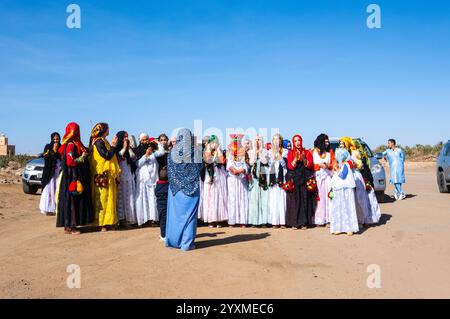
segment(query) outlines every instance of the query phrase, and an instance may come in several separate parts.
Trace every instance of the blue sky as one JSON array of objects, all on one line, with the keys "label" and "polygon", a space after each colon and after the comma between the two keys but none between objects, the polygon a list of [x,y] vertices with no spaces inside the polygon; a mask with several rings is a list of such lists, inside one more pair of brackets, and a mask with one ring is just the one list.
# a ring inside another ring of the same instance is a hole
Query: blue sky
[{"label": "blue sky", "polygon": [[[0,132],[7,134],[19,153],[37,153],[42,149],[52,131],[63,132],[67,122],[75,121],[81,124],[83,139],[87,139],[92,125],[99,121],[109,122],[113,133],[122,128],[136,135],[143,131],[155,135],[183,126],[192,128],[195,119],[203,120],[203,128],[279,128],[284,136],[289,137],[296,133],[302,134],[306,145],[310,146],[318,134],[363,136],[373,148],[392,136],[405,145],[433,143],[450,138],[450,3],[446,1],[406,1],[400,0],[378,1],[224,0],[72,1],[81,7],[82,28],[77,30],[66,27],[68,1],[39,1],[1,0],[0,5]],[[381,6],[382,29],[368,29],[366,8],[372,2]]]}]

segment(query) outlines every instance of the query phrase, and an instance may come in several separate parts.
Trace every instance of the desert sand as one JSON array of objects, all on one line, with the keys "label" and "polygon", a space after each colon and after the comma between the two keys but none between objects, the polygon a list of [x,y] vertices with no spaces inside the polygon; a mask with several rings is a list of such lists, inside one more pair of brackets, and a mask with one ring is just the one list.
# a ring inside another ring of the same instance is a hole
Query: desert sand
[{"label": "desert sand", "polygon": [[[189,252],[168,249],[158,240],[159,228],[150,228],[102,233],[90,232],[79,236],[67,235],[55,227],[55,217],[41,215],[38,208],[39,196],[24,195],[20,185],[0,185],[0,298],[450,298],[450,194],[438,194],[433,163],[421,165],[412,163],[406,167],[407,184],[403,187],[409,197],[404,201],[382,203],[382,224],[364,229],[361,233],[351,237],[344,235],[332,236],[325,227],[302,230],[261,228],[226,228],[214,229],[203,227],[198,228],[197,249]],[[68,274],[66,270],[69,263],[81,266],[81,289],[68,289],[66,282]],[[380,266],[381,288],[367,287],[368,266],[373,264]],[[390,185],[386,193],[393,193]]]}]

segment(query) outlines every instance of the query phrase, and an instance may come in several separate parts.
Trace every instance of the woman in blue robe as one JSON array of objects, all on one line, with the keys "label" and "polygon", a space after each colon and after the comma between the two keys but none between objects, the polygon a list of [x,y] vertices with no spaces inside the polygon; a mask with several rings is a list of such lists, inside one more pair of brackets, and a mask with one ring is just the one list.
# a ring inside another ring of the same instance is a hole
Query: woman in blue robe
[{"label": "woman in blue robe", "polygon": [[166,247],[178,248],[185,251],[195,249],[194,243],[196,235],[198,210],[200,198],[200,173],[203,165],[201,149],[194,147],[194,140],[192,134],[188,129],[184,128],[179,130],[176,143],[169,155],[167,164],[169,184],[166,230]]}]

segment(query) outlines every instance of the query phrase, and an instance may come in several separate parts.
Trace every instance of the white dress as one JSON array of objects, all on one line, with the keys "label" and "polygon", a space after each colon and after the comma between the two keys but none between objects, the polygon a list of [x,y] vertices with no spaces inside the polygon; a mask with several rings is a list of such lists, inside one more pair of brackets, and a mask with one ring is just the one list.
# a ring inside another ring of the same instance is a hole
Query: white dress
[{"label": "white dress", "polygon": [[199,201],[198,214],[197,219],[204,221],[203,212],[203,198],[204,194],[203,189],[203,185],[204,183],[200,177],[199,179],[199,185],[200,197]]},{"label": "white dress", "polygon": [[[285,225],[286,213],[286,191],[281,187],[277,184],[269,188],[269,223],[272,225]],[[276,160],[271,156],[269,163],[270,171],[271,174],[275,173],[275,177],[278,177],[280,166],[283,171],[283,176],[285,176],[287,169],[285,160],[282,157],[281,160]]]},{"label": "white dress", "polygon": [[248,188],[246,176],[248,168],[245,162],[241,161],[227,160],[227,171],[232,167],[239,169],[244,168],[245,172],[237,176],[229,172],[228,173],[227,183],[228,195],[227,203],[228,217],[228,224],[231,225],[239,224],[246,225],[248,216]]},{"label": "white dress", "polygon": [[355,201],[355,188],[356,186],[354,176],[348,163],[345,163],[344,167],[346,167],[347,173],[345,179],[341,178],[340,173],[335,172],[331,180],[331,187],[335,197],[330,201],[330,229],[331,233],[352,232],[358,232],[359,230]]},{"label": "white dress", "polygon": [[[318,194],[319,199],[317,203],[316,210],[314,216],[314,223],[317,225],[324,225],[329,223],[330,200],[328,196],[330,189],[331,178],[332,174],[330,170],[321,168],[315,171],[315,176],[317,184]],[[318,165],[325,164],[329,167],[331,164],[331,153],[328,151],[324,157],[320,156],[319,152],[316,147],[313,152],[313,161],[315,166]]]},{"label": "white dress", "polygon": [[118,200],[117,207],[118,217],[120,221],[126,220],[125,221],[130,224],[136,224],[137,220],[135,210],[135,193],[136,183],[134,174],[132,172],[131,166],[126,159],[119,159],[119,163],[121,171],[119,177],[120,183],[118,186]]},{"label": "white dress", "polygon": [[261,176],[265,175],[268,180],[268,171],[268,164],[270,159],[267,151],[263,149],[257,154],[256,149],[249,152],[249,169],[252,175],[252,177],[248,184],[248,214],[247,223],[253,226],[270,224],[269,190],[268,188],[265,189],[259,185],[259,180]]},{"label": "white dress", "polygon": [[158,221],[158,216],[155,193],[156,185],[158,178],[158,164],[155,155],[153,154],[148,158],[144,155],[137,163],[138,168],[136,173],[137,183],[136,208],[136,212],[138,225],[141,225],[149,221]]},{"label": "white dress", "polygon": [[39,205],[41,213],[45,214],[48,213],[56,213],[56,194],[57,182],[60,172],[60,162],[58,159],[53,176],[45,187],[42,191],[40,201],[40,205]]},{"label": "white dress", "polygon": [[370,207],[369,198],[366,189],[364,179],[362,175],[359,170],[354,169],[354,173],[356,188],[356,208],[358,220],[358,224],[364,224],[366,219],[370,216]]},{"label": "white dress", "polygon": [[374,224],[378,223],[381,217],[381,212],[379,204],[376,197],[374,189],[373,188],[368,192],[369,204],[369,215],[365,217],[365,220],[364,224]]},{"label": "white dress", "polygon": [[228,219],[227,206],[227,172],[223,166],[214,165],[214,175],[212,184],[211,179],[207,169],[205,175],[205,180],[202,187],[201,218],[205,223],[211,223],[224,221]]},{"label": "white dress", "polygon": [[[378,203],[375,197],[376,204],[371,202],[370,193],[366,189],[365,182],[364,178],[361,173],[358,169],[354,168],[354,172],[356,187],[356,207],[358,219],[358,224],[372,224],[378,222],[377,217],[377,210],[379,211]],[[352,151],[352,159],[355,164],[361,161],[361,157],[359,151]],[[375,209],[375,212],[372,212],[372,209]],[[375,196],[374,192],[373,194],[374,198]],[[378,214],[381,216],[381,213]]]},{"label": "white dress", "polygon": [[204,220],[203,215],[203,185],[204,183],[200,177],[199,179],[199,186],[200,196],[198,209],[197,218],[198,219],[202,221]]}]

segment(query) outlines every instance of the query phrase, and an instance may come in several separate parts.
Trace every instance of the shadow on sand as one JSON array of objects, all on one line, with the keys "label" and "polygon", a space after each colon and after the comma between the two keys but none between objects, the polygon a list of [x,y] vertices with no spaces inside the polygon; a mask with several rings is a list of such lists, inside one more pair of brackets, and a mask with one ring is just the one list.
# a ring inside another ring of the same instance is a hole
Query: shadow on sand
[{"label": "shadow on sand", "polygon": [[197,238],[208,237],[217,237],[217,235],[225,234],[225,232],[216,232],[214,233],[207,233],[197,234],[196,238],[199,239]]},{"label": "shadow on sand", "polygon": [[[391,203],[396,202],[395,198],[392,197],[392,196],[385,194],[384,194],[382,198],[377,197],[377,201],[378,200],[380,204]],[[405,200],[408,199],[416,197],[418,195],[412,194],[406,194],[406,196]]]},{"label": "shadow on sand", "polygon": [[382,213],[379,222],[376,224],[370,225],[363,228],[357,233],[360,235],[364,233],[364,232],[372,228],[376,228],[377,227],[386,225],[388,222],[392,217],[392,215],[390,214]]},{"label": "shadow on sand", "polygon": [[[225,245],[238,243],[251,241],[256,240],[264,239],[270,236],[270,234],[266,232],[267,233],[253,234],[244,234],[236,235],[224,238],[216,239],[210,239],[202,241],[196,241],[195,246],[196,244],[196,249],[200,249],[212,247],[212,246]],[[201,234],[196,238],[203,237],[215,237],[223,232],[219,233],[207,234]]]}]

